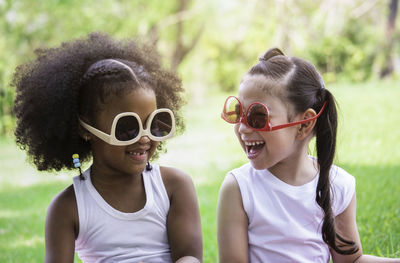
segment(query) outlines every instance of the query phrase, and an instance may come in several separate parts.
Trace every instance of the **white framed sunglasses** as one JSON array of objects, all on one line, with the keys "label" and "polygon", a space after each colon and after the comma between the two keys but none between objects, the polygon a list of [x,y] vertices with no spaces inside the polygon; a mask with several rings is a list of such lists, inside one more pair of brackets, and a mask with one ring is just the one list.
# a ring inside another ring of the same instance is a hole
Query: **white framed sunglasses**
[{"label": "white framed sunglasses", "polygon": [[99,130],[79,119],[80,124],[89,132],[110,145],[120,146],[124,146],[132,144],[138,141],[142,136],[147,136],[154,141],[162,141],[172,137],[175,133],[175,120],[173,112],[169,109],[165,108],[160,108],[151,113],[146,122],[146,129],[144,129],[139,115],[134,112],[124,112],[115,116],[111,127],[111,134],[108,134],[100,130]]}]

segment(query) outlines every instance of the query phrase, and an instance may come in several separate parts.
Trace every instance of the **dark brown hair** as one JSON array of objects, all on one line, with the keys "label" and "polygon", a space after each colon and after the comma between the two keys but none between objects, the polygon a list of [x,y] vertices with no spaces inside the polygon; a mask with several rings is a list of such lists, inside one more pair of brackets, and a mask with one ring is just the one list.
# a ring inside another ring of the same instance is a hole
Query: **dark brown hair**
[{"label": "dark brown hair", "polygon": [[333,96],[325,87],[322,79],[320,75],[312,64],[300,58],[285,56],[281,50],[274,48],[269,50],[259,59],[259,63],[254,66],[249,70],[248,74],[252,75],[261,74],[276,81],[284,81],[288,101],[293,105],[296,113],[306,111],[309,107],[319,113],[325,101],[327,103],[326,107],[317,121],[314,130],[316,137],[317,158],[319,166],[319,178],[316,190],[316,201],[323,210],[324,216],[322,227],[322,235],[324,242],[340,254],[353,254],[357,252],[358,248],[355,242],[342,238],[336,231],[334,217],[332,210],[331,191],[331,187],[329,175],[335,154],[337,127],[337,113],[335,100]]},{"label": "dark brown hair", "polygon": [[[148,88],[154,90],[157,102],[157,107],[170,108],[174,113],[178,130],[183,130],[183,123],[179,111],[183,103],[181,96],[183,91],[180,78],[174,72],[162,69],[160,58],[152,47],[133,40],[116,40],[105,34],[99,33],[93,33],[84,38],[62,43],[59,47],[40,49],[36,50],[37,59],[16,68],[13,80],[11,85],[16,87],[16,94],[14,110],[17,120],[17,126],[15,131],[16,141],[21,148],[27,151],[28,155],[39,170],[59,170],[63,168],[72,169],[72,153],[78,153],[82,161],[89,160],[92,154],[90,144],[80,137],[78,131],[79,125],[78,116],[83,115],[93,124],[96,113],[102,108],[105,97],[111,94],[121,96],[126,92],[139,87]],[[137,79],[132,78],[129,68],[133,71]]]}]

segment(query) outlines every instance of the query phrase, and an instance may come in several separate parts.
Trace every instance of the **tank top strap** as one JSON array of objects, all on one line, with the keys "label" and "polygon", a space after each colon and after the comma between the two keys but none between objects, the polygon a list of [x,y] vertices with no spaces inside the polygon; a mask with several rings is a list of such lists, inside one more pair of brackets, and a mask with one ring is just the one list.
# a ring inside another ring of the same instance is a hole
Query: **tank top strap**
[{"label": "tank top strap", "polygon": [[145,182],[149,185],[149,198],[153,198],[154,207],[157,207],[162,216],[166,216],[168,213],[170,205],[170,201],[167,193],[161,174],[160,167],[157,163],[152,165],[152,170],[143,172],[143,178]]}]

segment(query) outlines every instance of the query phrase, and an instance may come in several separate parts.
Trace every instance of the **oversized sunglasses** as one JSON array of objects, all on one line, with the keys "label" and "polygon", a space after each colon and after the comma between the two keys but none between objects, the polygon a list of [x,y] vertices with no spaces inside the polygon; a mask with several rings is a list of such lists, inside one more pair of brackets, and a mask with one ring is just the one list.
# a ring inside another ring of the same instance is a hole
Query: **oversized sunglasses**
[{"label": "oversized sunglasses", "polygon": [[119,146],[123,146],[135,143],[143,136],[147,136],[154,141],[163,141],[173,136],[175,132],[175,121],[173,113],[170,109],[160,108],[151,113],[146,122],[146,129],[144,129],[139,115],[133,112],[124,112],[116,115],[112,123],[111,130],[111,134],[103,133],[105,132],[99,130],[79,119],[80,124],[88,131],[108,144]]},{"label": "oversized sunglasses", "polygon": [[327,102],[324,103],[319,113],[315,116],[311,118],[279,125],[273,126],[270,123],[269,115],[269,111],[267,106],[259,102],[255,102],[250,105],[244,114],[242,105],[240,101],[237,97],[233,96],[229,96],[226,100],[224,106],[221,116],[224,120],[228,122],[233,124],[242,123],[246,125],[252,129],[258,131],[272,131],[312,121],[316,119],[320,116],[323,111],[325,107]]}]

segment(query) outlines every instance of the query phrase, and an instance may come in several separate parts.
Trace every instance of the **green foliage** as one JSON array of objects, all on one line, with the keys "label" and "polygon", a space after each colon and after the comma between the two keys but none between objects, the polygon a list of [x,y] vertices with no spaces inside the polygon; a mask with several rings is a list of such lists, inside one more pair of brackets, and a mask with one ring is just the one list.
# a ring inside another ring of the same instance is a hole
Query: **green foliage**
[{"label": "green foliage", "polygon": [[[339,6],[330,1],[276,1],[272,0],[258,1],[226,0],[221,1],[203,0],[188,0],[187,9],[178,15],[178,1],[140,0],[133,1],[127,0],[47,0],[41,1],[19,0],[0,0],[0,32],[0,93],[6,96],[0,96],[0,134],[10,134],[13,127],[11,111],[14,93],[9,86],[12,74],[16,66],[34,57],[34,49],[45,46],[54,46],[74,38],[81,37],[93,31],[101,31],[109,33],[116,37],[139,37],[155,41],[166,66],[170,65],[176,48],[178,31],[177,24],[180,18],[183,22],[181,42],[185,46],[191,46],[193,39],[200,35],[199,43],[191,50],[178,67],[189,94],[203,94],[214,88],[231,92],[237,89],[240,79],[257,60],[258,56],[271,47],[280,47],[286,54],[303,57],[313,62],[323,74],[326,82],[345,81],[365,81],[378,75],[387,55],[388,46],[385,42],[385,27],[387,12],[387,3],[378,1],[370,5],[361,0],[351,0]],[[395,32],[394,54],[399,54],[399,33]],[[397,19],[397,31],[400,24]]]},{"label": "green foliage", "polygon": [[246,55],[244,51],[241,47],[240,43],[233,43],[227,44],[222,46],[217,43],[214,47],[210,57],[213,62],[214,69],[213,74],[214,79],[222,91],[229,92],[236,91],[241,77],[248,70],[245,65],[251,63],[246,63]]},{"label": "green foliage", "polygon": [[[162,54],[166,65],[169,66],[177,36],[175,27],[178,21],[175,13],[177,9],[177,1],[140,0],[136,1],[124,0],[120,1],[106,0],[95,1],[91,0],[55,0],[37,1],[23,0],[7,1],[0,1],[0,16],[4,18],[0,20],[0,93],[7,95],[0,97],[0,134],[10,133],[12,126],[8,123],[12,120],[11,111],[14,94],[14,90],[9,87],[12,75],[17,65],[34,58],[34,50],[43,47],[51,47],[72,39],[84,36],[91,32],[99,31],[109,33],[118,38],[137,37],[146,40],[149,33],[155,26],[159,29],[156,37],[158,48]],[[200,26],[205,7],[194,1],[187,1],[191,4],[187,7],[195,9],[184,18],[185,33],[185,41],[197,33]]]},{"label": "green foliage", "polygon": [[308,54],[309,52],[310,59],[323,75],[326,82],[334,82],[340,80],[359,82],[366,81],[372,77],[374,61],[376,54],[376,50],[379,45],[379,35],[373,34],[368,27],[358,20],[349,20],[343,31],[338,34],[322,36],[322,38],[315,41],[310,44]]},{"label": "green foliage", "polygon": [[11,131],[13,130],[15,125],[15,121],[13,117],[12,112],[11,106],[13,105],[14,94],[13,90],[9,89],[5,89],[0,87],[0,136],[3,135],[10,135]]}]

